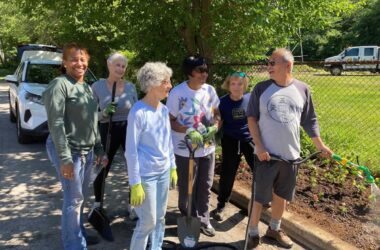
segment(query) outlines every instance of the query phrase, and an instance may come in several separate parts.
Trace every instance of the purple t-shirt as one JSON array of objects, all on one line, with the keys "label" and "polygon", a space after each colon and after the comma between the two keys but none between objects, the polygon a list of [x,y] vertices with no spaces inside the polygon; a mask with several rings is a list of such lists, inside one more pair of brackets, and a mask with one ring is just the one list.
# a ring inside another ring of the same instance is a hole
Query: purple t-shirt
[{"label": "purple t-shirt", "polygon": [[258,122],[263,145],[268,152],[279,156],[288,160],[294,160],[300,157],[300,126],[302,126],[307,134],[312,138],[319,136],[319,128],[316,115],[309,88],[306,84],[294,78],[289,86],[284,87],[277,85],[274,80],[269,80],[258,83],[255,87],[252,92],[247,110],[247,117],[254,117]]}]

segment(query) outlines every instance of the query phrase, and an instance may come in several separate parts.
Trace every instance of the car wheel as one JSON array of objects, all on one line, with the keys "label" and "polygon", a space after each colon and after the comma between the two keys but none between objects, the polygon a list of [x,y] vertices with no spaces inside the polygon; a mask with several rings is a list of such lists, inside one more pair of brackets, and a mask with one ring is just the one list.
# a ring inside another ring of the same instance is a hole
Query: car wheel
[{"label": "car wheel", "polygon": [[332,75],[336,76],[340,76],[342,73],[342,68],[340,67],[332,67],[330,71]]},{"label": "car wheel", "polygon": [[10,120],[10,121],[14,123],[15,121],[16,123],[16,117],[13,112],[12,110],[10,97],[10,93],[8,91],[9,106]]},{"label": "car wheel", "polygon": [[[17,131],[17,138],[19,143],[22,144],[26,144],[31,142],[31,137],[30,137],[24,133],[22,128],[21,125],[21,118],[18,111],[17,112],[17,121],[16,125]],[[17,107],[16,108],[17,110]]]}]

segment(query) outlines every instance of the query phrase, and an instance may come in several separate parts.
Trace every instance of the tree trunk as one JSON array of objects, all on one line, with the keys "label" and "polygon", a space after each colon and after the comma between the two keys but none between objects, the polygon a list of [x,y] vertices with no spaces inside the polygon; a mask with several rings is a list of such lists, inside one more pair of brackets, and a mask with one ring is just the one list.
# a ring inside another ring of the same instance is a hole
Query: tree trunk
[{"label": "tree trunk", "polygon": [[201,54],[204,57],[210,62],[208,63],[212,63],[213,57],[213,49],[210,42],[212,25],[212,20],[210,11],[211,1],[212,0],[201,0],[200,19],[200,33],[197,40],[197,44]]},{"label": "tree trunk", "polygon": [[188,10],[189,15],[184,17],[184,23],[180,30],[180,34],[183,39],[185,47],[188,53],[192,55],[199,54],[204,57],[210,62],[212,62],[213,56],[213,49],[209,41],[211,35],[212,19],[210,13],[211,0],[191,0],[191,6],[186,6]]}]

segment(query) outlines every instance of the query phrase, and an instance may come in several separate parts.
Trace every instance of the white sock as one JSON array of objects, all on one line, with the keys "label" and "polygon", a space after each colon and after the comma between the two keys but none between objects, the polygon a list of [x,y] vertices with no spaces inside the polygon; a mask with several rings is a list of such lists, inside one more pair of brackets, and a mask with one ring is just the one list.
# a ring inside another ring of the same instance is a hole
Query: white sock
[{"label": "white sock", "polygon": [[259,235],[259,231],[258,226],[258,225],[251,228],[249,228],[249,233],[248,233],[251,237]]},{"label": "white sock", "polygon": [[277,231],[279,231],[280,230],[281,220],[278,220],[271,218],[270,223],[270,225],[269,223],[271,229]]}]

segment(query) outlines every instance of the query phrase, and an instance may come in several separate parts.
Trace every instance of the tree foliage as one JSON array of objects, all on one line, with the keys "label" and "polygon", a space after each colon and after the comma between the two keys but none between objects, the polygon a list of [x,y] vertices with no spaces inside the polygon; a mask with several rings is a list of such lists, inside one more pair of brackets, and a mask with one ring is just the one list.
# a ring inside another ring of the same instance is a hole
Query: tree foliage
[{"label": "tree foliage", "polygon": [[178,65],[185,55],[198,53],[206,57],[210,62],[217,63],[245,62],[263,58],[270,48],[284,46],[291,44],[298,40],[300,30],[308,34],[321,31],[332,26],[337,17],[354,9],[357,3],[349,0],[275,0],[265,1],[243,0],[162,0],[153,1],[141,0],[28,0],[11,1],[10,5],[3,3],[17,12],[18,20],[14,21],[19,33],[15,35],[16,40],[8,39],[7,44],[16,44],[22,40],[34,43],[44,43],[60,45],[69,41],[77,41],[83,43],[89,48],[92,55],[92,66],[98,74],[105,75],[105,57],[113,50],[132,51],[136,55],[133,63],[139,66],[147,60],[157,60],[166,61],[172,65]]},{"label": "tree foliage", "polygon": [[379,27],[380,19],[380,0],[370,0],[363,10],[359,12],[358,11],[350,32],[352,34],[349,39],[353,45],[380,45],[380,25]]}]

